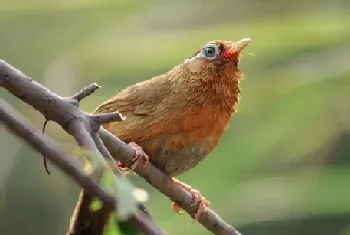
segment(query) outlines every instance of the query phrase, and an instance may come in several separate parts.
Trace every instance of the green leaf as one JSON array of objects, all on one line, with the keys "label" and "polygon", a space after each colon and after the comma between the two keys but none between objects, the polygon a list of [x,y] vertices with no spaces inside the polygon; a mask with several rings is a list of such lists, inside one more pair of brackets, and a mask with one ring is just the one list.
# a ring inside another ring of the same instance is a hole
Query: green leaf
[{"label": "green leaf", "polygon": [[[119,225],[118,221],[114,213],[110,218],[107,225],[105,230],[104,235],[121,235],[122,233],[120,232]],[[127,233],[123,233],[123,235],[128,235]]]},{"label": "green leaf", "polygon": [[113,172],[108,169],[105,169],[102,176],[101,181],[102,186],[105,188],[114,190],[113,185],[114,187],[113,181],[115,180],[113,179],[114,175]]},{"label": "green leaf", "polygon": [[116,214],[113,214],[110,218],[107,225],[105,230],[104,235],[140,235],[142,234],[136,231],[126,223],[118,221]]},{"label": "green leaf", "polygon": [[89,207],[90,211],[95,212],[99,211],[102,208],[103,204],[98,198],[94,198],[90,204]]},{"label": "green leaf", "polygon": [[93,174],[97,172],[103,168],[104,164],[104,160],[102,159],[98,156],[97,156],[95,152],[91,151],[90,150],[88,157],[89,155],[90,165],[91,163],[92,172]]},{"label": "green leaf", "polygon": [[[119,228],[120,232],[124,235],[140,235],[143,234],[136,231],[126,223],[124,222],[119,222]],[[108,235],[110,235],[109,233]]]},{"label": "green leaf", "polygon": [[117,206],[117,213],[119,220],[123,221],[129,218],[135,213],[136,203],[137,203],[135,198],[133,194],[133,188],[131,184],[125,177],[120,177],[116,183],[117,191],[116,189]]}]

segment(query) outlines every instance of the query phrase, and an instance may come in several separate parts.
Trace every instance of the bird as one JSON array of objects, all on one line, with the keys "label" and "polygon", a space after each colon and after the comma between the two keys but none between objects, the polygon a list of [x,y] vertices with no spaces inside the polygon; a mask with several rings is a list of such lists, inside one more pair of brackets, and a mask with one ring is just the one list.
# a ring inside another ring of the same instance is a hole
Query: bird
[{"label": "bird", "polygon": [[[195,167],[217,147],[220,139],[229,125],[231,118],[237,109],[241,93],[240,83],[243,73],[239,66],[241,52],[250,42],[251,38],[244,38],[236,42],[221,40],[210,41],[200,48],[178,65],[163,74],[127,87],[97,107],[93,113],[97,114],[104,113],[119,112],[125,117],[125,121],[107,123],[102,126],[130,146],[135,152],[133,165],[129,168],[120,162],[115,163],[124,172],[132,172],[141,161],[144,166],[150,162],[169,176],[178,184],[192,195],[194,203],[198,205],[197,212],[193,215],[196,222],[202,213],[207,210],[210,204],[201,193],[190,186],[176,179],[175,177]],[[180,213],[181,207],[173,202],[172,207],[176,212]]]}]

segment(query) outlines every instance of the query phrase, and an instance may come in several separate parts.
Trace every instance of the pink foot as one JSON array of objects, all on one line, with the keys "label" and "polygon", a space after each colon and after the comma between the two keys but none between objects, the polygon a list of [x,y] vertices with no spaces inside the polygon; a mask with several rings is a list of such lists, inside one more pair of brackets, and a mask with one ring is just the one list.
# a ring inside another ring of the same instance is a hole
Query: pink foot
[{"label": "pink foot", "polygon": [[129,168],[122,163],[123,162],[117,161],[116,166],[117,164],[117,166],[120,170],[125,171],[129,169]]},{"label": "pink foot", "polygon": [[[173,179],[174,183],[178,184],[192,195],[193,199],[193,205],[198,205],[198,209],[194,216],[194,220],[197,221],[202,213],[206,211],[209,208],[210,202],[205,199],[206,198],[202,196],[199,191],[192,188],[189,185],[185,184],[174,178]],[[182,214],[185,213],[181,211],[181,208],[179,204],[173,203],[172,206],[175,212]]]},{"label": "pink foot", "polygon": [[144,161],[143,166],[147,165],[149,161],[149,157],[144,151],[141,147],[134,142],[131,142],[127,144],[135,151],[135,155],[133,159],[132,158],[133,163],[131,167],[132,172],[134,170],[135,170],[141,159],[145,160]]},{"label": "pink foot", "polygon": [[119,161],[118,160],[116,164],[119,169],[123,171],[132,171],[136,168],[139,163],[141,158],[145,159],[144,160],[143,166],[147,165],[149,161],[149,158],[147,154],[143,151],[142,147],[138,146],[135,142],[131,142],[127,144],[135,151],[134,158],[132,159],[133,163],[131,167],[132,168],[129,168],[121,162]]}]

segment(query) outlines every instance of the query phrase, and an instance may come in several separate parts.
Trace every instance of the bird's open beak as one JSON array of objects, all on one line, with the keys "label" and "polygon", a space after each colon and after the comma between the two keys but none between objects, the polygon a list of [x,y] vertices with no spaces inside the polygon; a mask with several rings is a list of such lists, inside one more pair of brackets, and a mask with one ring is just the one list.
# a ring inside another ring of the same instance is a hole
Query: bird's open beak
[{"label": "bird's open beak", "polygon": [[251,39],[249,38],[244,38],[232,44],[232,46],[227,50],[225,54],[226,54],[225,57],[230,57],[235,54],[238,55],[239,55],[242,50],[250,43]]}]

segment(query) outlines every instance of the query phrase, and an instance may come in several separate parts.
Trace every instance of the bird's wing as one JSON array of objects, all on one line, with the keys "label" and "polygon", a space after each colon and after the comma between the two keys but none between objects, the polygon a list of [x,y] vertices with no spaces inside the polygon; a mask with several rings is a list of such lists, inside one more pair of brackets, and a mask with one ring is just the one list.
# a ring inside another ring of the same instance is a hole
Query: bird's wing
[{"label": "bird's wing", "polygon": [[143,116],[151,114],[154,110],[169,93],[171,90],[171,84],[165,77],[161,76],[142,82],[138,83],[127,88],[123,90],[112,98],[103,103],[95,109],[94,113],[106,113],[118,111],[125,115],[130,115],[130,114]]},{"label": "bird's wing", "polygon": [[106,113],[118,111],[127,118],[121,122],[115,122],[104,125],[104,127],[121,139],[127,142],[132,141],[140,141],[146,138],[147,134],[146,132],[150,132],[155,123],[159,122],[162,104],[166,100],[171,91],[171,84],[166,77],[161,76],[139,83],[138,83],[125,89],[109,100],[97,107],[94,113]]}]

